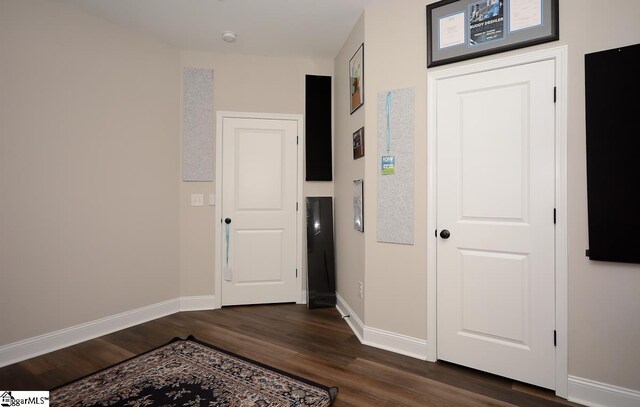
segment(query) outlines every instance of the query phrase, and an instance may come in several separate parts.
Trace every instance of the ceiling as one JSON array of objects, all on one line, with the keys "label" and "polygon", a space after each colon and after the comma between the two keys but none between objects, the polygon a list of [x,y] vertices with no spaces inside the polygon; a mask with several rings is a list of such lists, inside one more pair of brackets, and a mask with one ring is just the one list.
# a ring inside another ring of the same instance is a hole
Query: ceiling
[{"label": "ceiling", "polygon": [[[383,0],[58,0],[72,6],[136,31],[143,33],[180,48],[214,52],[282,56],[335,58],[365,7]],[[237,42],[231,44],[222,41],[222,33],[225,29],[238,33]]]}]

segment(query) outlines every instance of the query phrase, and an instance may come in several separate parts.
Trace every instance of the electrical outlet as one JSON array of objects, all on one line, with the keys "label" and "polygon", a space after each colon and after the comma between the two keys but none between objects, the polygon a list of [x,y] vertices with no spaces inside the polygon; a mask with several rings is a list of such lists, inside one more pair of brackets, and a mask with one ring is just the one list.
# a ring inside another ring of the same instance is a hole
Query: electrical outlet
[{"label": "electrical outlet", "polygon": [[364,295],[364,291],[363,284],[360,280],[358,283],[359,291],[359,297],[362,299]]}]

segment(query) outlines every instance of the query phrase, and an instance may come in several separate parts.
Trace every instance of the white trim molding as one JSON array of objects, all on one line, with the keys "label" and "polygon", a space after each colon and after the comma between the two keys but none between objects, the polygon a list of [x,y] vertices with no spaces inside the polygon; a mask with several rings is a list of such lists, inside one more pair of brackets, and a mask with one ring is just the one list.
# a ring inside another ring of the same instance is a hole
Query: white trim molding
[{"label": "white trim molding", "polygon": [[365,327],[364,334],[364,340],[363,344],[419,359],[426,360],[427,350],[427,342],[424,340],[396,333],[375,328]]},{"label": "white trim molding", "polygon": [[216,304],[216,296],[193,296],[176,298],[88,322],[5,345],[0,347],[0,367],[5,366],[48,353],[127,328],[169,315],[186,311],[213,310]]},{"label": "white trim molding", "polygon": [[105,335],[136,325],[179,312],[180,308],[180,299],[172,299],[166,301],[143,307],[63,329],[16,342],[0,347],[0,367],[15,363]]},{"label": "white trim molding", "polygon": [[573,402],[593,407],[635,407],[640,405],[640,391],[633,390],[620,387],[574,376],[569,376],[568,385],[569,395],[568,399]]},{"label": "white trim molding", "polygon": [[336,308],[343,317],[361,343],[370,346],[415,358],[422,360],[426,360],[427,350],[427,342],[424,340],[392,332],[366,326],[357,315],[340,295],[336,293],[337,301]]},{"label": "white trim molding", "polygon": [[360,342],[363,343],[364,339],[364,331],[365,327],[363,323],[358,316],[350,307],[346,302],[340,295],[341,294],[336,293],[336,308],[350,327]]},{"label": "white trim molding", "polygon": [[555,189],[557,220],[555,231],[555,301],[556,305],[555,316],[557,336],[555,378],[555,391],[558,396],[568,398],[568,253],[567,242],[568,219],[567,190],[567,121],[568,47],[565,45],[556,47],[452,67],[427,69],[428,85],[427,91],[428,103],[427,120],[428,124],[427,139],[428,162],[427,185],[427,303],[427,361],[437,361],[437,239],[432,232],[437,228],[436,198],[437,170],[436,115],[437,81],[448,78],[547,60],[554,60],[557,97],[555,114],[556,148],[556,161],[555,165],[556,183]]},{"label": "white trim molding", "polygon": [[213,295],[209,295],[207,296],[198,296],[180,297],[179,299],[181,312],[186,311],[192,311],[209,310],[216,309],[216,297]]}]

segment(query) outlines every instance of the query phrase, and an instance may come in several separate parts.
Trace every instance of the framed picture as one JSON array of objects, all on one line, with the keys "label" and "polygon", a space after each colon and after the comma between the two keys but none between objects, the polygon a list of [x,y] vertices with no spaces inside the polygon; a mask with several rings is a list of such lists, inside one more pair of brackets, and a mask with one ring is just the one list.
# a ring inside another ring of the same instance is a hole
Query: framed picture
[{"label": "framed picture", "polygon": [[349,74],[350,114],[353,114],[364,102],[364,59],[363,55],[364,51],[364,44],[362,44],[351,58],[349,62]]},{"label": "framed picture", "polygon": [[360,129],[353,133],[353,159],[357,159],[364,156],[364,127],[361,127]]},{"label": "framed picture", "polygon": [[559,39],[559,0],[443,0],[426,6],[427,21],[427,68],[484,56],[557,40]]},{"label": "framed picture", "polygon": [[364,232],[364,228],[363,205],[363,179],[353,181],[354,189],[353,208],[354,206],[354,229],[360,232]]}]

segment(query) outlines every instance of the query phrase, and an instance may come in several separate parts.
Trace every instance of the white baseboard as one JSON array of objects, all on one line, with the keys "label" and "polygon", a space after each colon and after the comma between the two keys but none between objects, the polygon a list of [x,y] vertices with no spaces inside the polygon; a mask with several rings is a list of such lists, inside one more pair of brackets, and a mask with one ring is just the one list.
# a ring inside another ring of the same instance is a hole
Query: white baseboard
[{"label": "white baseboard", "polygon": [[375,328],[365,327],[364,334],[364,344],[415,358],[422,360],[427,360],[427,342],[424,340]]},{"label": "white baseboard", "polygon": [[577,377],[569,375],[568,388],[568,400],[574,402],[588,406],[595,407],[635,407],[640,406],[640,391],[633,390],[598,382],[591,380]]},{"label": "white baseboard", "polygon": [[191,296],[189,297],[180,297],[100,319],[9,344],[0,347],[0,367],[5,366],[47,353],[133,326],[182,311],[210,310],[215,309],[216,296]]},{"label": "white baseboard", "polygon": [[364,333],[365,326],[364,325],[357,315],[349,306],[340,295],[336,292],[336,308],[344,318],[343,318],[347,323],[350,327],[360,342],[363,343]]},{"label": "white baseboard", "polygon": [[15,363],[101,336],[155,319],[178,312],[180,308],[180,299],[173,299],[100,319],[16,342],[0,347],[0,367]]},{"label": "white baseboard", "polygon": [[208,296],[198,296],[180,297],[179,299],[180,307],[179,311],[190,311],[211,310],[216,308],[216,298],[213,294]]},{"label": "white baseboard", "polygon": [[303,290],[301,293],[301,297],[300,300],[295,304],[306,305],[307,303],[307,290]]},{"label": "white baseboard", "polygon": [[427,350],[427,342],[424,340],[379,329],[365,326],[342,297],[336,293],[337,301],[336,309],[344,316],[349,315],[345,320],[351,328],[354,333],[362,344],[401,354],[423,360],[426,360]]}]

